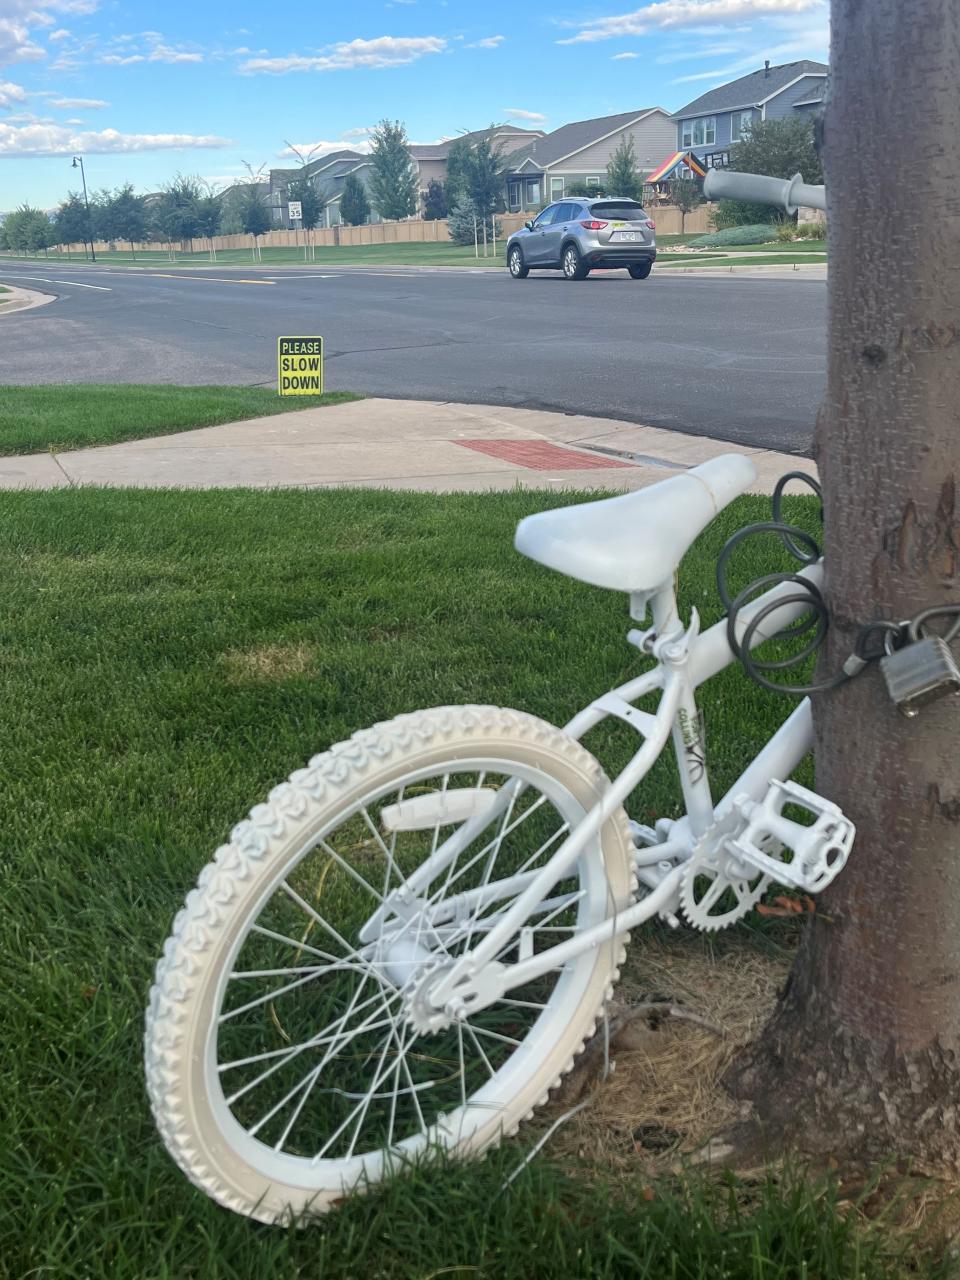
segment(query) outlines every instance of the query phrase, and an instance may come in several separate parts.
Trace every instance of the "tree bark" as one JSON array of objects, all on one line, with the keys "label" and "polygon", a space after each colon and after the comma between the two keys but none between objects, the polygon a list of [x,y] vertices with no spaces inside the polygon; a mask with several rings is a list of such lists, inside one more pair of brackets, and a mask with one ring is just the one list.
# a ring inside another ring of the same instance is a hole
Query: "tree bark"
[{"label": "tree bark", "polygon": [[[836,671],[850,651],[858,623],[877,618],[901,620],[936,602],[960,602],[960,6],[952,0],[834,0],[830,90],[824,124],[830,243],[828,391],[817,426],[816,454],[824,486],[826,579],[831,628],[824,670]],[[815,699],[817,790],[839,803],[857,825],[857,839],[847,867],[820,900],[778,1009],[760,1038],[733,1067],[727,1080],[735,1095],[752,1100],[765,1134],[812,1152],[872,1160],[906,1155],[929,1167],[960,1168],[960,702],[943,699],[908,721],[891,705],[876,665],[855,680]]]}]

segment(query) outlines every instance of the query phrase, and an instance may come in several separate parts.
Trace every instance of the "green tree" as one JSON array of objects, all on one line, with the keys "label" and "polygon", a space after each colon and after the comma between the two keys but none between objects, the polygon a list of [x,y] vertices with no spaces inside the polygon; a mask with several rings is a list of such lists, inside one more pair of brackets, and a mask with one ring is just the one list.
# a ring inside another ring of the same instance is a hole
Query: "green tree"
[{"label": "green tree", "polygon": [[300,201],[302,215],[300,222],[303,229],[309,232],[316,228],[321,219],[323,208],[316,186],[310,178],[304,174],[290,182],[287,191],[287,200]]},{"label": "green tree", "polygon": [[129,242],[131,249],[131,254],[135,260],[135,243],[144,240],[146,229],[146,217],[142,198],[135,195],[133,185],[128,183],[116,189],[109,201],[106,211],[106,219],[108,230],[108,239]]},{"label": "green tree", "polygon": [[417,212],[419,202],[418,179],[410,157],[405,126],[400,122],[383,119],[371,136],[371,158],[373,169],[370,185],[370,192],[374,206],[381,217],[387,220],[398,220],[409,217]]},{"label": "green tree", "polygon": [[114,239],[111,223],[110,209],[113,196],[108,188],[102,188],[90,193],[89,199],[91,238],[96,241],[109,241]]},{"label": "green tree", "polygon": [[741,172],[755,173],[778,178],[789,178],[800,171],[807,183],[816,184],[823,183],[823,166],[815,143],[814,122],[810,116],[777,120],[755,121],[748,128],[743,138],[732,146],[730,153],[730,167]]},{"label": "green tree", "polygon": [[637,168],[635,146],[633,135],[627,135],[621,141],[613,153],[606,171],[606,190],[614,197],[624,197],[638,201],[642,199],[643,181]]},{"label": "green tree", "polygon": [[42,211],[25,204],[7,216],[4,222],[4,233],[9,248],[15,252],[36,254],[55,243],[55,233],[49,217]]},{"label": "green tree", "polygon": [[470,145],[465,168],[465,186],[466,194],[478,216],[488,224],[495,213],[503,208],[502,194],[507,163],[502,145],[493,145],[494,126],[491,125],[489,132]]},{"label": "green tree", "polygon": [[240,220],[244,232],[254,237],[254,256],[258,261],[261,257],[259,237],[271,228],[270,214],[257,183],[247,185],[241,196],[239,207]]},{"label": "green tree", "polygon": [[446,218],[448,213],[448,206],[447,191],[442,183],[436,179],[432,179],[429,184],[424,199],[424,219],[433,221]]},{"label": "green tree", "polygon": [[369,221],[371,213],[371,207],[364,185],[356,175],[351,173],[346,176],[340,202],[340,215],[343,222],[348,225],[362,225]]},{"label": "green tree", "polygon": [[596,197],[603,197],[606,193],[605,185],[589,184],[584,181],[575,181],[565,185],[564,195],[587,198]]},{"label": "green tree", "polygon": [[470,199],[469,184],[469,171],[471,159],[471,144],[466,137],[458,137],[450,146],[447,156],[447,171],[445,187],[445,194],[448,211],[452,210],[465,199]]},{"label": "green tree", "polygon": [[681,234],[685,234],[685,218],[688,213],[702,204],[704,199],[699,185],[695,180],[678,178],[670,181],[668,185],[669,198],[672,205],[680,210],[681,216]]},{"label": "green tree", "polygon": [[449,234],[454,243],[461,246],[475,246],[475,233],[479,233],[479,226],[475,208],[468,199],[461,199],[449,212],[447,221]]},{"label": "green tree", "polygon": [[60,205],[55,213],[53,227],[54,243],[67,246],[79,243],[86,243],[90,237],[86,209],[82,195],[72,191]]},{"label": "green tree", "polygon": [[162,189],[161,196],[154,207],[152,221],[164,240],[169,242],[190,241],[200,233],[198,223],[198,205],[204,194],[198,179],[179,175]]},{"label": "green tree", "polygon": [[222,215],[222,208],[220,198],[210,186],[206,184],[204,193],[196,200],[196,225],[198,234],[208,240],[210,256],[212,261],[216,261],[216,251],[212,240],[220,231]]},{"label": "green tree", "polygon": [[[748,127],[743,138],[732,146],[730,153],[730,167],[738,171],[780,178],[789,178],[799,171],[808,183],[823,183],[822,163],[816,146],[813,119],[800,117],[794,119],[755,121]],[[718,228],[786,220],[785,212],[772,210],[768,206],[742,201],[720,201],[714,213],[714,225]]]}]

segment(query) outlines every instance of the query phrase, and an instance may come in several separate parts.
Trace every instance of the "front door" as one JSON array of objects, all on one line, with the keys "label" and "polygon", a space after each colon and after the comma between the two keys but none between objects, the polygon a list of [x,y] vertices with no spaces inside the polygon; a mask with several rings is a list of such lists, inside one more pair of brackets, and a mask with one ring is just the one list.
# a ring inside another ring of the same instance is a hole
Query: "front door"
[{"label": "front door", "polygon": [[544,265],[560,266],[562,244],[568,227],[573,220],[579,206],[568,202],[553,206],[554,214],[549,226],[545,228],[541,243],[542,255],[539,261]]},{"label": "front door", "polygon": [[549,206],[540,213],[534,221],[529,235],[523,239],[523,249],[526,260],[529,265],[541,265],[548,261],[546,245],[553,221],[562,205],[556,204]]}]

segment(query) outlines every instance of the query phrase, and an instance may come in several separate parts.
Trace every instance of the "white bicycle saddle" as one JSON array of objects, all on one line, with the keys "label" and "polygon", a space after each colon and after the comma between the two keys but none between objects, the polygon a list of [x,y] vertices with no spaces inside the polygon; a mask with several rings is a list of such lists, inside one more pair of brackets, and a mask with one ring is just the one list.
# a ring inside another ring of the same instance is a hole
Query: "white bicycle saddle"
[{"label": "white bicycle saddle", "polygon": [[613,498],[551,510],[527,517],[519,523],[515,537],[516,549],[533,560],[588,584],[628,592],[649,592],[669,581],[695,538],[724,507],[747,490],[756,478],[756,466],[747,456],[724,454],[678,475],[638,491]]}]

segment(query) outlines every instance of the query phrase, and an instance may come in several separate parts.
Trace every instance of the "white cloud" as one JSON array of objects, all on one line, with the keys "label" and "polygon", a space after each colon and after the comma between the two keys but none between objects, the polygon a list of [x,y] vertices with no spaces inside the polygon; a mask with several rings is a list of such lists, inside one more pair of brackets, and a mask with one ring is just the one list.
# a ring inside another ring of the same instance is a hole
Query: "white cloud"
[{"label": "white cloud", "polygon": [[825,7],[824,0],[659,0],[629,13],[592,20],[584,24],[576,35],[560,41],[563,45],[645,34],[652,29],[683,27],[702,22],[719,23],[741,22],[745,19],[801,14]]},{"label": "white cloud", "polygon": [[72,32],[65,28],[59,28],[51,33],[48,37],[48,42],[53,43],[61,41],[70,37]]},{"label": "white cloud", "polygon": [[180,49],[158,42],[153,47],[148,57],[149,61],[171,64],[186,63],[198,63],[203,61],[202,53]]},{"label": "white cloud", "polygon": [[140,63],[146,60],[144,55],[138,54],[123,56],[116,54],[109,54],[104,56],[99,60],[104,64],[108,65],[125,66]]},{"label": "white cloud", "polygon": [[94,110],[107,108],[110,104],[106,101],[98,99],[65,97],[59,97],[51,99],[50,105],[57,108],[66,109]]},{"label": "white cloud", "polygon": [[437,36],[417,37],[403,37],[383,36],[371,40],[357,39],[328,46],[316,56],[292,55],[286,57],[256,58],[241,64],[240,71],[247,73],[260,73],[284,74],[289,72],[310,71],[319,72],[354,69],[380,69],[409,64],[427,55],[442,53],[447,47],[446,40]]},{"label": "white cloud", "polygon": [[522,109],[514,108],[502,108],[503,114],[509,119],[526,121],[534,123],[542,123],[546,121],[547,116],[543,114]]},{"label": "white cloud", "polygon": [[111,128],[96,132],[76,132],[64,126],[48,124],[30,124],[19,128],[0,122],[0,156],[16,156],[69,155],[74,153],[99,154],[184,149],[225,147],[231,145],[229,140],[214,136],[201,136],[181,134],[123,134]]},{"label": "white cloud", "polygon": [[5,107],[10,105],[15,102],[23,102],[26,98],[26,92],[20,85],[7,81],[0,80],[0,107]]},{"label": "white cloud", "polygon": [[630,60],[638,58],[639,54],[635,52],[624,52],[612,55],[611,60]]},{"label": "white cloud", "polygon": [[[0,0],[0,66],[15,62],[38,60],[46,56],[45,50],[33,40],[32,35],[34,30],[57,25],[53,14],[67,14],[84,15],[94,12],[97,7],[97,0]],[[54,32],[53,37],[61,38]]]},{"label": "white cloud", "polygon": [[494,35],[496,36],[487,37],[472,43],[466,45],[465,47],[483,49],[492,48],[496,48],[505,41],[504,35]]},{"label": "white cloud", "polygon": [[81,118],[68,118],[65,122],[66,125],[75,126],[80,126],[85,124],[87,122]]},{"label": "white cloud", "polygon": [[[311,161],[317,160],[330,153],[338,151],[350,150],[365,154],[370,151],[370,144],[369,140],[355,141],[347,140],[351,136],[346,134],[338,141],[330,141],[324,140],[308,143],[288,145],[276,154],[281,158],[293,158],[300,161],[300,157],[309,157]],[[354,134],[358,131],[350,131]]]},{"label": "white cloud", "polygon": [[364,126],[345,131],[341,136],[345,140],[366,138],[374,133],[376,127],[370,126]]},{"label": "white cloud", "polygon": [[682,61],[692,61],[711,57],[735,54],[740,51],[740,46],[729,44],[711,46],[665,53],[656,58],[657,64],[666,65]]}]

